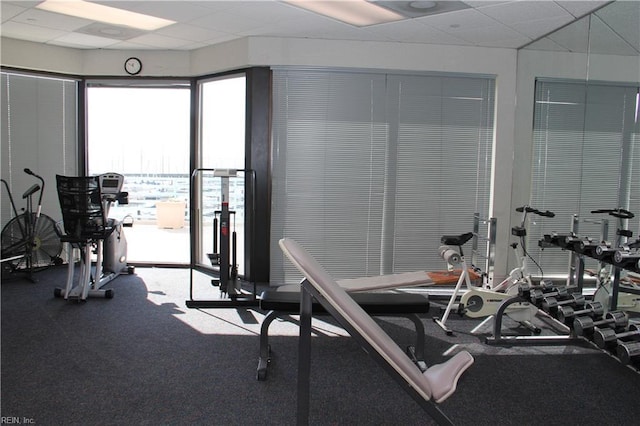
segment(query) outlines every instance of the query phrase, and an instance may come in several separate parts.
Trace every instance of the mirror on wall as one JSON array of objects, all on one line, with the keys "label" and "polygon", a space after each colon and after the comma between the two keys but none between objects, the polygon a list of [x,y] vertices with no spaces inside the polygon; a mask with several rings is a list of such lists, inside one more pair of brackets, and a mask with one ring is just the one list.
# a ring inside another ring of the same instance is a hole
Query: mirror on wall
[{"label": "mirror on wall", "polygon": [[526,46],[522,50],[532,50],[552,52],[564,52],[579,58],[584,65],[584,78],[591,80],[602,80],[606,81],[617,78],[615,74],[624,75],[636,75],[636,80],[640,78],[640,1],[614,1],[604,3],[602,7],[594,12]]},{"label": "mirror on wall", "polygon": [[[520,165],[530,165],[530,174],[520,167],[514,186],[529,189],[529,200],[521,200],[539,209],[555,211],[554,220],[539,221],[530,228],[529,247],[535,247],[541,236],[555,232],[571,232],[613,242],[617,239],[616,230],[620,228],[631,230],[635,240],[640,232],[640,138],[640,1],[604,2],[601,8],[566,26],[522,48],[518,53],[518,98],[516,158],[520,160]],[[567,257],[558,255],[556,250],[539,250],[540,265],[546,276],[567,276]],[[635,218],[621,220],[604,214],[596,215],[593,210],[623,208],[635,213]],[[605,219],[609,221],[608,234],[603,234]],[[585,266],[597,269],[597,262]]]}]

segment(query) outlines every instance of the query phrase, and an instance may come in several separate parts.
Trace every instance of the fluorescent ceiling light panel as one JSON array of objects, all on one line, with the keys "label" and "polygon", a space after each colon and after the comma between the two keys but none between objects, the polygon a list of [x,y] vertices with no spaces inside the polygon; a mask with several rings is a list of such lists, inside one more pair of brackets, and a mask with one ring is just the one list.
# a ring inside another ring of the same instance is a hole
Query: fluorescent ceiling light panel
[{"label": "fluorescent ceiling light panel", "polygon": [[112,7],[81,0],[46,0],[35,7],[43,10],[111,24],[130,27],[150,31],[155,30],[175,23],[175,21],[168,20]]},{"label": "fluorescent ceiling light panel", "polygon": [[361,27],[406,19],[405,17],[393,11],[386,9],[368,1],[364,0],[330,1],[332,0],[319,1],[311,0],[290,0],[286,2],[295,6],[329,17],[355,26]]}]

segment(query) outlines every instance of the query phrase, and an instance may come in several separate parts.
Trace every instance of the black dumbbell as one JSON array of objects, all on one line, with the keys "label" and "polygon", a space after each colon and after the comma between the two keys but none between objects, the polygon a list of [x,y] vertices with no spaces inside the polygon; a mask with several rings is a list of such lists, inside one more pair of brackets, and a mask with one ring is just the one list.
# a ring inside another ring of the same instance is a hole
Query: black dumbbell
[{"label": "black dumbbell", "polygon": [[575,307],[583,307],[585,304],[585,297],[581,294],[572,294],[568,296],[568,298],[560,301],[555,297],[544,297],[542,301],[542,308],[545,312],[550,313],[556,313],[559,307],[569,305]]},{"label": "black dumbbell", "polygon": [[640,341],[634,341],[632,342],[623,342],[618,345],[616,349],[616,353],[621,363],[626,365],[630,363],[633,358],[640,356]]},{"label": "black dumbbell", "polygon": [[614,312],[608,312],[603,319],[597,321],[588,316],[582,316],[574,318],[573,326],[573,330],[577,336],[590,335],[593,333],[595,327],[605,326],[619,330],[627,326],[629,319],[625,313],[620,311],[616,311]]},{"label": "black dumbbell", "polygon": [[640,337],[640,327],[636,324],[631,324],[626,331],[618,333],[614,330],[610,328],[599,329],[595,329],[593,336],[594,343],[601,349],[614,347],[617,346],[619,340],[631,338],[631,339]]},{"label": "black dumbbell", "polygon": [[538,290],[544,293],[551,292],[554,288],[552,281],[541,280],[539,284],[536,285],[522,284],[519,285],[518,290],[519,296],[525,298],[529,299],[532,291]]},{"label": "black dumbbell", "polygon": [[567,289],[563,287],[564,288],[553,288],[550,292],[545,292],[539,289],[535,289],[531,291],[529,299],[534,304],[538,306],[542,303],[545,298],[554,297],[563,299],[569,296]]},{"label": "black dumbbell", "polygon": [[591,302],[586,305],[584,309],[575,311],[572,306],[560,306],[556,315],[556,318],[560,321],[568,325],[572,322],[575,317],[582,316],[589,316],[595,319],[600,319],[604,313],[604,308],[601,302]]}]

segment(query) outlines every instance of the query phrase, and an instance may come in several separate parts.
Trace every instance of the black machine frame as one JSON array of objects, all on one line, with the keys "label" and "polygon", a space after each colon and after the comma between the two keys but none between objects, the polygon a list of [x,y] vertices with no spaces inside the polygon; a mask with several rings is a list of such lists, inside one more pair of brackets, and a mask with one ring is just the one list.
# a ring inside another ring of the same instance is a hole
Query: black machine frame
[{"label": "black machine frame", "polygon": [[[237,173],[243,173],[245,181],[245,219],[248,229],[245,233],[245,240],[249,247],[250,259],[255,259],[254,252],[255,246],[256,194],[256,172],[252,169],[197,168],[191,172],[190,185],[191,202],[190,209],[191,232],[190,281],[189,300],[186,301],[186,307],[195,309],[206,308],[252,307],[259,306],[256,281],[249,276],[250,291],[245,291],[240,288],[236,262],[236,238],[235,231],[229,232],[231,218],[235,219],[235,212],[229,210],[229,193],[228,178],[237,177]],[[214,177],[221,177],[221,209],[214,212],[214,253],[208,256],[214,266],[208,267],[199,262],[200,232],[194,232],[196,221],[200,219],[200,197],[196,197],[197,192],[202,186],[202,180],[205,173],[212,173]],[[195,299],[194,294],[194,275],[196,271],[212,277],[212,285],[218,284],[221,294],[226,294],[227,298],[207,299]]]}]

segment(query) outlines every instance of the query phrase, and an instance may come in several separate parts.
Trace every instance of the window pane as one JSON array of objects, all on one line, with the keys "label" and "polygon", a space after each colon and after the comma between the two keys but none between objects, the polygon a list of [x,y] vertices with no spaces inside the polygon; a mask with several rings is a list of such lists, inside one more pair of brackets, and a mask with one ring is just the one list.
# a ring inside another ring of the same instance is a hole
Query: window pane
[{"label": "window pane", "polygon": [[[200,123],[201,169],[244,169],[245,161],[246,76],[240,75],[203,82],[200,86],[201,100]],[[210,266],[208,254],[220,252],[220,246],[214,247],[214,232],[220,232],[214,225],[214,219],[219,219],[215,223],[219,226],[220,212],[222,208],[221,198],[223,185],[226,181],[229,191],[230,231],[236,233],[236,247],[238,271],[240,275],[244,275],[245,223],[245,186],[247,182],[244,172],[228,177],[213,176],[211,172],[201,173],[201,191],[197,195],[201,213],[198,218],[199,239],[200,245],[197,259],[199,263]]]}]

